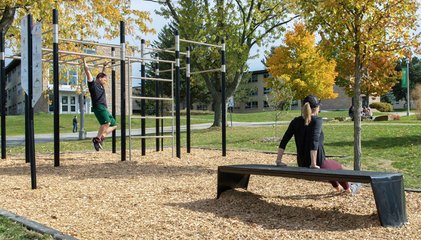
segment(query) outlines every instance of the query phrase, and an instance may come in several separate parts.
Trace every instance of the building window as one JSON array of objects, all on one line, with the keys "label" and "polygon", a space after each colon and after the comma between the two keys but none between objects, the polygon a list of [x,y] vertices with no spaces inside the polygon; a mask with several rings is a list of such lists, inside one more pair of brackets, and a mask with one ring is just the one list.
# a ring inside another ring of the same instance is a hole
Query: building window
[{"label": "building window", "polygon": [[257,74],[253,74],[251,78],[250,78],[248,82],[257,82],[258,80],[258,75]]},{"label": "building window", "polygon": [[264,76],[264,78],[266,78],[270,77],[270,74],[269,73],[265,73]]},{"label": "building window", "polygon": [[263,93],[265,94],[269,94],[272,90],[272,88],[268,88],[264,87],[263,89]]},{"label": "building window", "polygon": [[258,94],[258,90],[256,89],[255,91],[254,89],[251,93],[250,91],[250,96],[257,96]]},{"label": "building window", "polygon": [[62,112],[68,112],[68,107],[69,109],[68,102],[68,96],[62,96]]},{"label": "building window", "polygon": [[254,109],[258,108],[258,103],[257,101],[253,101],[251,102],[247,102],[245,106],[246,109]]},{"label": "building window", "polygon": [[70,111],[72,112],[76,112],[76,98],[75,96],[71,96],[70,99]]},{"label": "building window", "polygon": [[68,73],[69,85],[73,85],[73,86],[77,84],[78,76],[76,71],[75,70],[72,70],[68,71]]}]

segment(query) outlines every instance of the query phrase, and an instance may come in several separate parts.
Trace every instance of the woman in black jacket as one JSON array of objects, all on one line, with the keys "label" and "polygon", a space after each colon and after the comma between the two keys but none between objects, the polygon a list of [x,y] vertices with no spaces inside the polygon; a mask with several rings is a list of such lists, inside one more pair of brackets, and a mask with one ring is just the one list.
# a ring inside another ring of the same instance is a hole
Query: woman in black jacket
[{"label": "woman in black jacket", "polygon": [[[294,137],[297,151],[297,163],[299,167],[321,168],[324,169],[338,170],[342,169],[341,164],[333,160],[326,159],[324,148],[324,134],[322,128],[323,119],[317,116],[320,110],[320,102],[315,96],[309,95],[303,100],[302,115],[293,119],[291,122],[280,143],[276,163],[279,166],[286,166],[286,164],[282,162],[282,157],[287,144],[293,135]],[[343,190],[347,192],[351,192],[350,185],[346,182],[331,181],[332,186],[339,192]]]}]

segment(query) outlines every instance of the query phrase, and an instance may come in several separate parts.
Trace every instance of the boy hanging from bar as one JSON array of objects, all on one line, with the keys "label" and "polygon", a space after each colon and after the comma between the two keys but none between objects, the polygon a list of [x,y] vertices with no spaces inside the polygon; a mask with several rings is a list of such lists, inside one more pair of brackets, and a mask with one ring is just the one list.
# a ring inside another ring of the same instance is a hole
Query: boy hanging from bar
[{"label": "boy hanging from bar", "polygon": [[107,108],[106,94],[105,89],[105,85],[107,84],[108,78],[105,72],[106,65],[109,63],[105,62],[102,70],[96,77],[95,82],[87,64],[85,58],[82,58],[85,72],[87,78],[89,91],[91,96],[92,102],[92,109],[100,125],[97,136],[92,139],[93,145],[96,151],[103,149],[103,142],[106,136],[117,128],[116,121]]}]

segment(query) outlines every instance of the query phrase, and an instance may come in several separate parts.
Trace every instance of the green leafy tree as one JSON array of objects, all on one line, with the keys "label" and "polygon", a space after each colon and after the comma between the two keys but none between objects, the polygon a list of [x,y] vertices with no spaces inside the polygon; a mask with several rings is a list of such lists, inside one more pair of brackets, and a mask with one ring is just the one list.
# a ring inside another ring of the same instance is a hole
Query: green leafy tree
[{"label": "green leafy tree", "polygon": [[354,170],[361,170],[361,92],[362,80],[364,73],[370,63],[371,57],[380,52],[392,52],[398,54],[403,54],[405,49],[415,45],[417,36],[415,36],[418,20],[417,8],[419,7],[419,3],[415,0],[403,0],[399,1],[391,0],[365,0],[359,1],[355,0],[351,1],[347,0],[325,0],[321,1],[311,0],[294,0],[301,14],[306,21],[311,30],[318,30],[323,39],[328,41],[332,53],[338,53],[345,54],[347,59],[354,59],[347,64],[354,66],[348,70],[354,74],[352,85],[354,94],[354,120]]},{"label": "green leafy tree", "polygon": [[[179,26],[179,31],[181,38],[210,43],[219,43],[222,36],[226,42],[227,74],[226,97],[232,96],[239,87],[245,73],[248,69],[246,63],[249,58],[250,50],[255,45],[269,44],[284,30],[284,26],[293,19],[298,17],[289,13],[287,2],[282,0],[268,0],[264,1],[256,0],[243,1],[233,0],[180,0],[176,1],[166,0],[149,0],[161,4],[160,14],[170,18]],[[220,68],[220,58],[219,49],[214,49],[195,46],[192,51],[192,71],[200,70],[215,69]],[[212,103],[215,114],[213,126],[220,126],[221,112],[221,89],[220,72],[201,74],[206,86],[212,97]],[[179,49],[184,49],[184,45]]]}]

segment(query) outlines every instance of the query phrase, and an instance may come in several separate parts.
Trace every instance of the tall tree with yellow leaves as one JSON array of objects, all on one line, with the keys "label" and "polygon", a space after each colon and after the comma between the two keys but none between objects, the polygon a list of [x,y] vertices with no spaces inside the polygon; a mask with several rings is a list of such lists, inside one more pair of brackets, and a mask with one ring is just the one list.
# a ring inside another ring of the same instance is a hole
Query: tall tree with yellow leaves
[{"label": "tall tree with yellow leaves", "polygon": [[[13,51],[18,53],[20,46],[20,21],[25,15],[30,14],[33,16],[34,22],[42,22],[42,31],[47,32],[52,29],[52,12],[53,8],[57,9],[59,14],[59,36],[62,38],[81,40],[104,38],[109,40],[118,37],[120,32],[119,25],[119,21],[125,21],[126,34],[131,36],[131,39],[139,40],[141,34],[153,32],[155,31],[147,27],[146,22],[152,22],[148,12],[131,9],[131,0],[109,0],[105,1],[95,0],[88,1],[76,0],[3,0],[0,3],[0,30],[4,31],[6,42],[6,47]],[[82,95],[86,92],[86,86],[84,82],[84,78],[79,78],[79,82],[72,86],[79,95],[81,104],[83,104]],[[69,51],[83,51],[84,47],[77,44],[67,42],[62,47]],[[43,47],[48,48],[52,48],[52,42],[53,34],[43,34]],[[61,73],[66,73],[70,70],[77,73],[77,69],[61,64],[60,69]],[[75,59],[75,56],[62,56],[60,60],[64,60]],[[81,131],[83,128],[83,110],[81,112]],[[52,67],[48,64],[45,64],[46,72]],[[66,78],[65,74],[60,74],[62,80]],[[48,78],[49,74],[44,74],[44,78]],[[48,90],[44,93],[48,98]],[[82,133],[79,138],[84,138]],[[47,79],[51,82],[53,79]],[[83,106],[80,106],[81,111]]]},{"label": "tall tree with yellow leaves", "polygon": [[349,67],[348,71],[354,74],[352,85],[354,94],[353,101],[354,107],[354,170],[361,170],[361,100],[362,80],[364,77],[364,72],[368,69],[373,56],[376,56],[380,52],[389,52],[397,54],[402,54],[412,46],[416,45],[418,17],[417,10],[420,4],[416,0],[323,0],[290,0],[295,3],[300,12],[301,16],[305,18],[308,27],[313,30],[319,30],[320,36],[330,42],[332,52],[343,54],[354,61],[348,61]]},{"label": "tall tree with yellow leaves", "polygon": [[[307,30],[303,23],[296,23],[294,26],[294,31],[290,31],[285,34],[284,45],[275,49],[273,54],[267,60],[268,69],[273,77],[266,80],[268,84],[272,88],[274,92],[283,91],[277,87],[288,87],[294,92],[294,99],[301,99],[310,94],[316,95],[321,99],[332,99],[337,97],[337,94],[333,92],[333,87],[337,74],[335,71],[336,64],[335,60],[326,61],[315,42],[315,35]],[[277,84],[277,81],[282,81],[286,84]]]}]

